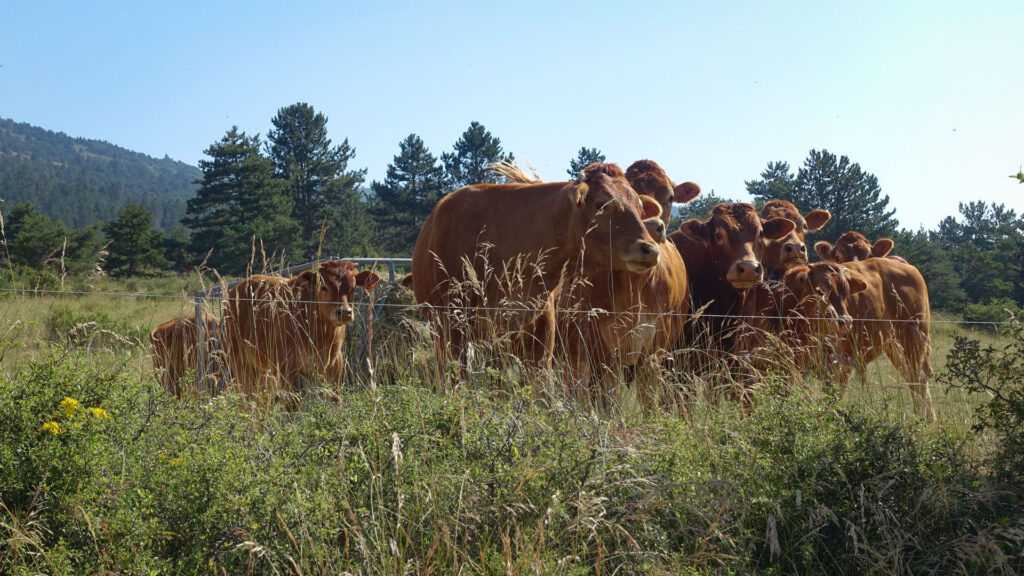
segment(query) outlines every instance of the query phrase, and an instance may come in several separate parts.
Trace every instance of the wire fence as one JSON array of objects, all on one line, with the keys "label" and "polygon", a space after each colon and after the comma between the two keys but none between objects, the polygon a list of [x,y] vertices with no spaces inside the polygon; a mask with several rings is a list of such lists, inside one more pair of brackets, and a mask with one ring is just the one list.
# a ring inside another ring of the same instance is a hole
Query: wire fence
[{"label": "wire fence", "polygon": [[[375,315],[385,308],[393,309],[413,310],[427,308],[438,311],[459,311],[539,313],[548,311],[548,308],[510,305],[506,306],[434,305],[393,303],[380,299],[374,302],[355,301],[349,303],[354,307],[365,308],[372,305],[375,309]],[[602,309],[560,308],[556,307],[553,312],[565,314],[589,314],[593,313],[616,314],[645,317],[714,318],[745,320],[790,320],[798,317],[785,315],[760,315],[718,314],[695,312],[655,312],[633,311],[611,311]],[[27,296],[92,296],[183,300],[187,298],[183,295],[155,294],[140,292],[127,292],[60,290],[45,290],[0,288],[0,293],[21,294]],[[945,324],[971,326],[993,326],[1006,327],[1014,325],[1013,320],[991,321],[931,318],[930,324]],[[281,299],[245,298],[234,296],[233,300],[249,302],[281,302]],[[798,316],[799,320],[818,321],[832,321],[835,317]],[[321,302],[314,300],[288,299],[285,301],[292,304],[316,304]],[[885,320],[885,322],[901,322],[914,323],[920,320],[906,319]],[[852,318],[853,322],[878,322],[881,320]],[[223,298],[218,294],[210,294],[206,298]],[[395,282],[389,279],[388,286],[393,289]]]}]

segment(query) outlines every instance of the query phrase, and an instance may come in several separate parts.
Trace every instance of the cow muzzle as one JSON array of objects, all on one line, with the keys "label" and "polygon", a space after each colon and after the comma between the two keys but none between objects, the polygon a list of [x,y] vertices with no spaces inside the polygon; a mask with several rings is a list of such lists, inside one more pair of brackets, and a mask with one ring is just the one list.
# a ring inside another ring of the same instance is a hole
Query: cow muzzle
[{"label": "cow muzzle", "polygon": [[734,288],[742,290],[748,289],[762,281],[763,273],[763,266],[756,260],[751,260],[743,259],[735,262],[728,272],[726,279]]},{"label": "cow muzzle", "polygon": [[628,256],[624,260],[626,269],[631,272],[643,272],[657,265],[660,251],[657,245],[647,242],[639,242],[629,251]]},{"label": "cow muzzle", "polygon": [[801,242],[796,243],[788,243],[783,246],[782,253],[782,264],[785,269],[794,266],[808,263],[807,256],[806,245]]},{"label": "cow muzzle", "polygon": [[346,324],[352,322],[354,319],[354,313],[352,308],[348,306],[339,306],[334,309],[332,315],[333,316],[332,320],[337,323],[342,324]]}]

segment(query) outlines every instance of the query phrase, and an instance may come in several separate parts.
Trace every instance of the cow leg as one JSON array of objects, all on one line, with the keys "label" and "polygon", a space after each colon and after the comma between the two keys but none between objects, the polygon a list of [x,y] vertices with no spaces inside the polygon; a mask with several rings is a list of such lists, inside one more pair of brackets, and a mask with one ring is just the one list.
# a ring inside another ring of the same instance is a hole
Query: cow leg
[{"label": "cow leg", "polygon": [[886,352],[891,361],[912,392],[915,410],[918,414],[922,414],[927,421],[932,422],[936,421],[936,415],[933,406],[929,383],[932,372],[930,364],[930,343],[926,335],[915,326],[911,325],[900,331],[898,340],[887,347]]}]

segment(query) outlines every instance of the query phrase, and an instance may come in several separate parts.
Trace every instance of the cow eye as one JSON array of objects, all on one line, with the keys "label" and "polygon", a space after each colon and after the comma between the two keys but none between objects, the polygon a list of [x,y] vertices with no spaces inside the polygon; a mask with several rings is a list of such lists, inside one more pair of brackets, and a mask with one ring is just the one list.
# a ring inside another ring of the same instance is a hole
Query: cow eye
[{"label": "cow eye", "polygon": [[817,287],[815,290],[818,295],[824,297],[825,295],[825,291],[821,287]]},{"label": "cow eye", "polygon": [[719,229],[715,231],[715,238],[716,242],[720,243],[724,243],[726,238],[725,232],[723,230]]},{"label": "cow eye", "polygon": [[328,290],[327,286],[323,285],[321,285],[320,288],[320,292],[327,292]]}]

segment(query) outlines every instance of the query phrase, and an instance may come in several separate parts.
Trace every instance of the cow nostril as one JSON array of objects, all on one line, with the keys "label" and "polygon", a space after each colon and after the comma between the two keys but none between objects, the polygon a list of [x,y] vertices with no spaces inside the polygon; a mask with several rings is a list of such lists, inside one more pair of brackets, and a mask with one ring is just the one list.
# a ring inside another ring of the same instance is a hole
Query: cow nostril
[{"label": "cow nostril", "polygon": [[761,275],[762,271],[762,266],[759,262],[754,264],[753,269],[753,273],[756,275]]},{"label": "cow nostril", "polygon": [[806,253],[806,245],[804,244],[799,244],[797,248],[797,250],[801,253]]}]

